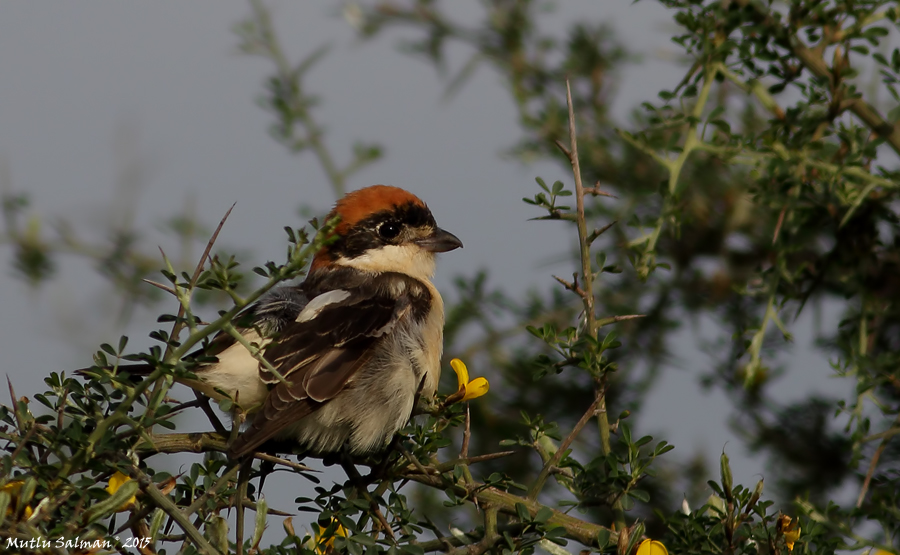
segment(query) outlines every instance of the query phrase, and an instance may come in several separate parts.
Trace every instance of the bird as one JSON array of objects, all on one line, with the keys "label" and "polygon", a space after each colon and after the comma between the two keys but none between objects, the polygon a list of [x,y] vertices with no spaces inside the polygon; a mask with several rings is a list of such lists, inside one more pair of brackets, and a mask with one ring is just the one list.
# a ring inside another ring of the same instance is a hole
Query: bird
[{"label": "bird", "polygon": [[337,201],[327,220],[338,219],[331,241],[317,251],[302,283],[273,289],[244,311],[240,320],[249,324],[238,328],[246,340],[259,346],[262,356],[281,377],[274,374],[229,334],[219,333],[195,359],[198,363],[192,370],[197,379],[179,380],[216,400],[229,399],[247,410],[249,425],[228,447],[228,456],[236,458],[255,451],[270,441],[299,445],[306,453],[322,455],[343,452],[351,456],[368,455],[385,449],[394,436],[409,421],[418,396],[433,397],[440,379],[443,344],[444,308],[441,295],[432,282],[437,254],[463,247],[459,238],[438,226],[428,206],[414,194],[395,186],[375,185],[350,192]]}]

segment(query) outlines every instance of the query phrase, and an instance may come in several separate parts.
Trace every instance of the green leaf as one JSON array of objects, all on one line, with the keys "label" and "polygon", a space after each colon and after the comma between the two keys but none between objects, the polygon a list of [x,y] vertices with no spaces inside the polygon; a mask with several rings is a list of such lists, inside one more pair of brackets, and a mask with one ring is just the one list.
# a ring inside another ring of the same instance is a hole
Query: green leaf
[{"label": "green leaf", "polygon": [[637,489],[629,490],[628,494],[636,500],[647,504],[650,500],[650,494],[643,490]]},{"label": "green leaf", "polygon": [[532,520],[530,513],[527,507],[524,503],[516,503],[515,508],[518,516],[521,521],[526,523]]},{"label": "green leaf", "polygon": [[533,521],[540,523],[546,523],[553,515],[553,511],[549,508],[543,505],[538,511],[535,515]]},{"label": "green leaf", "polygon": [[85,511],[82,518],[84,523],[87,524],[105,517],[117,511],[133,496],[139,491],[139,484],[134,480],[129,480],[120,486],[118,490],[107,498],[93,505]]}]

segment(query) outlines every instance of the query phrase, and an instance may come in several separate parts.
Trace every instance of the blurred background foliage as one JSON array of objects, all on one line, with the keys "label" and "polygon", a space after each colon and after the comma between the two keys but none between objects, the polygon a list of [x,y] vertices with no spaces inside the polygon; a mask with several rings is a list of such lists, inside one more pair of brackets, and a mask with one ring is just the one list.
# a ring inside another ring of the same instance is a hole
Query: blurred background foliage
[{"label": "blurred background foliage", "polygon": [[[705,338],[712,363],[702,376],[707,387],[724,390],[733,402],[731,421],[748,448],[766,455],[766,494],[810,520],[808,551],[831,552],[837,547],[897,546],[900,512],[900,335],[900,266],[898,206],[900,139],[900,51],[896,48],[898,12],[894,2],[870,0],[765,2],[746,0],[663,0],[678,26],[674,40],[686,69],[684,78],[634,110],[628,122],[612,121],[608,110],[618,70],[634,61],[626,40],[599,21],[582,21],[558,34],[546,34],[540,24],[547,2],[523,0],[485,0],[478,24],[457,22],[440,0],[345,3],[342,13],[363,39],[397,35],[410,57],[440,73],[450,100],[478,70],[500,77],[517,112],[522,136],[506,153],[524,160],[547,159],[559,162],[559,175],[543,175],[525,202],[533,218],[570,221],[576,237],[570,160],[556,142],[568,145],[566,79],[570,81],[582,175],[587,189],[586,221],[593,243],[594,294],[603,348],[584,348],[584,300],[560,285],[513,299],[484,272],[457,278],[447,313],[445,352],[487,375],[492,384],[490,399],[472,403],[472,452],[489,453],[499,444],[528,446],[535,454],[485,462],[478,469],[530,484],[546,462],[548,450],[571,430],[601,388],[614,434],[613,451],[625,459],[639,431],[628,431],[629,417],[642,411],[648,391],[667,367],[676,330],[703,317],[714,322],[715,335]],[[637,472],[634,483],[621,484],[610,473],[599,433],[581,433],[560,466],[577,479],[551,481],[540,498],[575,502],[579,518],[606,525],[616,520],[622,492],[641,484],[626,512],[627,522],[644,521],[651,537],[667,537],[670,547],[715,552],[751,549],[702,543],[723,533],[702,514],[684,515],[681,506],[702,507],[711,493],[707,479],[726,481],[724,471],[707,468],[701,456],[654,461],[655,473]],[[347,177],[383,155],[377,144],[360,142],[343,165],[332,154],[307,81],[307,69],[328,59],[323,49],[294,64],[280,47],[264,4],[252,1],[252,15],[237,26],[243,52],[271,60],[274,70],[260,101],[272,116],[271,135],[293,152],[311,152],[326,172],[336,196],[343,194]],[[16,252],[15,271],[37,286],[52,273],[57,254],[74,250],[90,258],[129,302],[155,302],[159,297],[140,282],[159,266],[157,255],[135,250],[130,229],[113,230],[105,247],[77,243],[60,223],[55,237],[27,221],[27,197],[4,193],[5,240]],[[846,399],[807,396],[785,405],[772,399],[780,375],[793,371],[779,362],[799,315],[827,306],[839,307],[839,325],[820,329],[818,346],[847,385]],[[438,529],[460,519],[437,489],[421,488],[414,497]],[[209,235],[187,215],[171,223],[171,230],[188,243]],[[584,283],[576,240],[553,253],[571,258],[576,278],[558,276],[575,288]],[[461,67],[449,67],[447,49],[464,47],[469,55]],[[738,505],[757,504],[746,489]],[[695,537],[698,522],[708,539]],[[603,355],[590,361],[586,351]]]}]

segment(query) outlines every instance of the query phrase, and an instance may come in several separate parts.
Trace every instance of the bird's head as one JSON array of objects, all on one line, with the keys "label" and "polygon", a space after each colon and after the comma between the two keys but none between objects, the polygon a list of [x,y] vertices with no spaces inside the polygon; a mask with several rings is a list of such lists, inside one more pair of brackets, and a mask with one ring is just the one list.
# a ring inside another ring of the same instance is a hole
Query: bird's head
[{"label": "bird's head", "polygon": [[316,254],[310,271],[321,270],[334,265],[351,267],[369,272],[399,272],[418,279],[428,279],[434,274],[434,254],[462,247],[461,241],[454,235],[438,227],[432,214],[424,202],[411,193],[397,187],[374,185],[349,193],[339,200],[327,218],[339,217],[340,221],[334,231],[336,239]]}]

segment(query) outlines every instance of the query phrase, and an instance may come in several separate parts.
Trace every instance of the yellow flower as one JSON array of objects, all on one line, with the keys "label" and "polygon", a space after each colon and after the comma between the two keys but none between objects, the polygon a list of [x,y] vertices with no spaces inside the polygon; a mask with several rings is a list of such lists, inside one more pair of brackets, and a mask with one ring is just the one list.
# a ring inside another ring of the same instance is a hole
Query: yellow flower
[{"label": "yellow flower", "polygon": [[667,549],[662,542],[646,539],[640,543],[637,551],[637,555],[668,555]]},{"label": "yellow flower", "polygon": [[464,392],[461,402],[469,401],[484,395],[489,391],[489,382],[483,377],[476,378],[470,382],[467,367],[461,360],[456,358],[451,360],[450,365],[457,375],[458,379],[458,390]]},{"label": "yellow flower", "polygon": [[326,535],[326,530],[331,526],[325,527],[317,525],[317,530],[315,534],[315,551],[320,555],[324,555],[333,551],[333,547],[334,541],[336,536],[347,537],[347,531],[333,516],[330,522],[337,523],[337,527],[333,532]]},{"label": "yellow flower", "polygon": [[[109,482],[106,491],[111,495],[115,493],[127,482],[131,481],[130,477],[119,471],[117,471],[109,480]],[[136,496],[132,495],[129,499],[124,502],[117,510],[119,512],[125,511],[132,507],[136,502]]]},{"label": "yellow flower", "polygon": [[[17,480],[8,483],[0,488],[0,492],[7,493],[10,497],[10,502],[6,510],[6,516],[8,517],[14,514],[15,508],[18,503],[18,495],[25,481]],[[32,516],[33,512],[32,508],[30,506],[26,505],[23,512],[26,520]]]},{"label": "yellow flower", "polygon": [[791,552],[792,551],[795,543],[798,541],[801,533],[801,528],[799,524],[799,520],[792,525],[792,517],[782,514],[779,518],[776,524],[776,533],[783,535],[785,544]]}]

